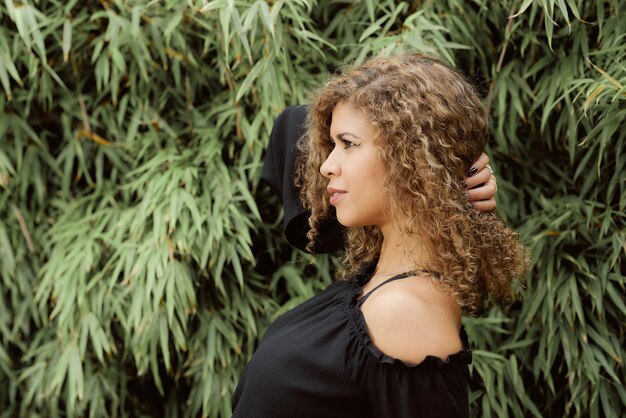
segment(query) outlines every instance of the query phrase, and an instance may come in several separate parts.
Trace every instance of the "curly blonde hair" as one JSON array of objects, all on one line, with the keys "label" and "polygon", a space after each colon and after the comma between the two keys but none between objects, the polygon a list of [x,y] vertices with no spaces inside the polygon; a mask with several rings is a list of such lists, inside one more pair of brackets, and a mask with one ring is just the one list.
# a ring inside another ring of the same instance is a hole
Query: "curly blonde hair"
[{"label": "curly blonde hair", "polygon": [[[459,73],[440,61],[423,55],[407,54],[399,56],[374,58],[328,81],[317,94],[309,110],[306,133],[300,144],[300,158],[297,164],[296,182],[300,188],[304,205],[310,212],[307,250],[312,252],[321,225],[334,214],[325,193],[329,181],[320,174],[320,167],[332,150],[330,128],[333,110],[338,103],[350,102],[367,114],[378,133],[374,141],[381,150],[380,156],[386,169],[385,188],[391,212],[404,222],[400,225],[403,233],[429,245],[427,250],[432,259],[437,260],[435,278],[448,291],[453,293],[466,313],[477,313],[489,297],[501,302],[509,301],[514,294],[512,285],[514,278],[523,275],[527,264],[527,250],[520,244],[517,233],[506,227],[494,213],[485,213],[475,210],[467,200],[463,182],[470,167],[484,149],[489,137],[488,115],[473,87]],[[380,253],[383,236],[376,226],[350,227],[346,233],[346,249],[338,275],[339,279],[348,277],[375,261]]]}]

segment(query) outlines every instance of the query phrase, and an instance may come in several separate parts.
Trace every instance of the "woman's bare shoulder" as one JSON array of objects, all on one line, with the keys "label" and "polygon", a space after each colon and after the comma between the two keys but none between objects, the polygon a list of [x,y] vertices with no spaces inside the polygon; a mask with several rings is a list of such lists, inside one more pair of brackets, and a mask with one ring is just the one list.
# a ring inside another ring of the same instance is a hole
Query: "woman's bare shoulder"
[{"label": "woman's bare shoulder", "polygon": [[454,297],[437,288],[427,277],[411,277],[388,283],[375,291],[361,307],[372,342],[378,349],[387,355],[411,364],[417,364],[430,355],[445,359],[450,355],[459,352],[462,346],[459,334],[460,322],[460,311]]}]

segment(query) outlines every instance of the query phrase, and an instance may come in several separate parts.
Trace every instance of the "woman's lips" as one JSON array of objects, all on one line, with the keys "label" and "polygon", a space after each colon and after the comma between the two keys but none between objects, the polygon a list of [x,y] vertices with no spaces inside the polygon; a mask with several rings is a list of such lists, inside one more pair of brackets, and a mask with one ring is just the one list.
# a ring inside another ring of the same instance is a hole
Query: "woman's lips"
[{"label": "woman's lips", "polygon": [[340,193],[334,193],[330,195],[330,204],[333,205],[336,203],[343,197],[347,194],[346,192],[342,192]]},{"label": "woman's lips", "polygon": [[330,193],[330,198],[329,200],[331,205],[334,205],[340,200],[348,193],[346,192],[344,192],[336,191],[331,194]]}]

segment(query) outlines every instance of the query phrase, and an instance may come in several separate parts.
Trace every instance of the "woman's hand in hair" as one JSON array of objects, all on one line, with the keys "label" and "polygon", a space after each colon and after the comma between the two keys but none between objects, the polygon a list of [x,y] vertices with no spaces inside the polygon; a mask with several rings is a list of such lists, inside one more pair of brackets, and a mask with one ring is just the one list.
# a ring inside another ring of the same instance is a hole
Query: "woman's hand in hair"
[{"label": "woman's hand in hair", "polygon": [[469,200],[475,209],[484,212],[492,211],[496,209],[496,202],[495,197],[497,190],[496,179],[489,165],[489,157],[483,152],[470,168],[470,176],[466,178],[466,187]]}]

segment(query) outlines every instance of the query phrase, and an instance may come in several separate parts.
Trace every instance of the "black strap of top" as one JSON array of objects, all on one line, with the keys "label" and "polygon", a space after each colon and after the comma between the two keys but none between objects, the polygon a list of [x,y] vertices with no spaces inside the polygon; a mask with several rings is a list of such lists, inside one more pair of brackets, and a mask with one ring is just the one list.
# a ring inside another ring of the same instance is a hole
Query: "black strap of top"
[{"label": "black strap of top", "polygon": [[401,273],[390,278],[382,282],[360,299],[358,301],[358,306],[360,307],[371,294],[379,288],[384,285],[394,280],[402,279],[408,277],[416,275],[418,273],[415,271],[409,271],[407,272]]}]

